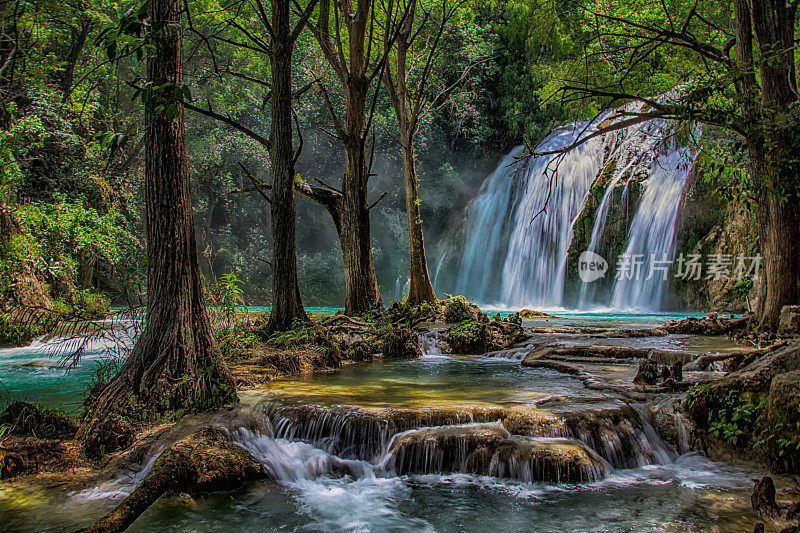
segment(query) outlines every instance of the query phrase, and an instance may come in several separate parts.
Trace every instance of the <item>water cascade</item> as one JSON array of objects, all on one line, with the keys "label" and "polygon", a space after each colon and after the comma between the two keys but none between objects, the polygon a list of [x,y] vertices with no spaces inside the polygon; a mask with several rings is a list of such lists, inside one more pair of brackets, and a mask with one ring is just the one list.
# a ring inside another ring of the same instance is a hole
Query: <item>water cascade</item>
[{"label": "water cascade", "polygon": [[669,275],[666,270],[657,271],[654,267],[669,265],[674,257],[675,247],[674,238],[680,197],[695,155],[689,148],[678,148],[671,146],[659,155],[652,164],[637,211],[630,228],[627,245],[623,255],[633,266],[640,257],[643,261],[640,273],[634,268],[626,275],[621,276],[615,284],[611,302],[612,307],[618,309],[660,309]]},{"label": "water cascade", "polygon": [[[668,284],[659,270],[648,279],[649,263],[673,260],[676,219],[682,190],[695,155],[691,149],[677,145],[672,138],[674,131],[658,120],[633,125],[592,138],[563,155],[540,156],[536,159],[513,163],[523,152],[522,146],[513,149],[486,180],[468,211],[466,240],[458,270],[456,291],[484,304],[500,304],[511,307],[557,308],[576,304],[582,308],[600,305],[622,310],[659,310]],[[597,285],[583,284],[567,276],[568,256],[572,258],[571,246],[613,256],[605,258],[611,266],[607,279],[614,280],[618,252],[641,263],[639,275],[626,276],[608,287],[600,302],[596,293]],[[592,133],[597,124],[623,116],[608,113],[594,123],[578,122],[557,130],[536,147],[536,153],[552,152]],[[616,224],[624,242],[609,248],[607,227]],[[611,206],[619,202],[624,205],[624,220],[610,220]],[[580,223],[587,240],[576,239],[575,223]],[[624,112],[637,112],[635,103],[624,108]],[[632,183],[636,183],[637,193],[631,198]],[[574,294],[574,300],[564,296],[569,293]]]}]

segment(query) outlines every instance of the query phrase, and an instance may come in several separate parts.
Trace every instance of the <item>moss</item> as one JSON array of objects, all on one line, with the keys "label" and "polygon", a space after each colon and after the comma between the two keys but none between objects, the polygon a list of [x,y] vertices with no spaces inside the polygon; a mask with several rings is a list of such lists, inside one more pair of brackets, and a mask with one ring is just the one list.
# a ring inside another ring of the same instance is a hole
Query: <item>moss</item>
[{"label": "moss", "polygon": [[444,320],[448,323],[458,323],[473,318],[472,307],[475,307],[464,296],[457,296],[452,298],[442,301],[442,305],[444,310]]},{"label": "moss", "polygon": [[408,328],[397,327],[389,330],[382,338],[383,346],[383,354],[385,358],[400,359],[404,359],[417,358],[421,356],[421,352],[416,334]]},{"label": "moss", "polygon": [[471,320],[467,320],[449,329],[446,336],[446,340],[455,353],[461,354],[480,353],[484,352],[486,347],[486,325]]}]

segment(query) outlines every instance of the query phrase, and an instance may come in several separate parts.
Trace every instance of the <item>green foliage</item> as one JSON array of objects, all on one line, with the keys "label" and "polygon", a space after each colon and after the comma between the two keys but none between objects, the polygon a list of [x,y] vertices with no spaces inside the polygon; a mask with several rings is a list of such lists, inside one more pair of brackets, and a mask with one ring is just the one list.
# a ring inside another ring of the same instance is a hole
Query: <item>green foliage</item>
[{"label": "green foliage", "polygon": [[393,327],[385,332],[382,337],[383,349],[383,356],[388,359],[406,359],[419,357],[421,354],[417,335],[414,331],[408,328],[400,327]]},{"label": "green foliage", "polygon": [[444,315],[446,323],[458,323],[472,318],[470,302],[462,296],[458,296],[445,300],[441,302],[444,307]]},{"label": "green foliage", "polygon": [[56,194],[56,203],[51,204],[45,203],[27,204],[18,208],[18,216],[23,227],[39,244],[43,258],[52,266],[76,269],[81,262],[103,260],[113,265],[119,261],[124,240],[131,242],[135,238],[121,227],[118,213],[113,210],[104,215],[99,214],[97,210],[85,206],[83,201],[71,202],[62,196]]},{"label": "green foliage", "polygon": [[289,349],[298,349],[307,348],[317,342],[318,336],[318,329],[316,325],[304,322],[298,319],[295,319],[290,330],[283,332],[276,332],[269,336],[267,343],[276,348]]},{"label": "green foliage", "polygon": [[726,299],[731,302],[748,300],[750,292],[754,286],[754,281],[749,277],[744,277],[738,280],[737,280],[733,287],[727,292]]},{"label": "green foliage", "polygon": [[247,355],[249,349],[253,347],[258,340],[258,336],[254,331],[252,325],[247,321],[243,321],[222,329],[215,335],[224,359],[230,361],[234,361],[243,358]]},{"label": "green foliage", "polygon": [[[38,116],[33,115],[23,117],[6,130],[0,129],[0,203],[13,204],[17,187],[23,178],[23,171],[22,166],[25,160],[31,152],[41,147],[47,133],[41,120]],[[15,112],[18,104],[10,103],[6,112],[11,113]]]},{"label": "green foliage", "polygon": [[28,321],[20,323],[10,320],[4,316],[0,316],[0,347],[9,346],[22,346],[27,344],[37,337],[41,336],[47,332],[42,323],[37,321]]},{"label": "green foliage", "polygon": [[0,414],[0,442],[6,437],[11,435],[28,436],[45,439],[72,436],[75,432],[75,424],[62,413],[56,410],[44,408],[38,405],[21,401],[16,401],[5,408]]},{"label": "green foliage", "polygon": [[453,349],[455,353],[463,354],[474,353],[481,353],[486,342],[486,325],[472,320],[466,320],[449,329],[447,333],[446,340]]},{"label": "green foliage", "polygon": [[736,444],[741,436],[750,431],[754,422],[765,407],[766,400],[761,401],[758,406],[742,400],[741,391],[729,390],[718,408],[710,410],[708,416],[708,430],[711,435],[726,440],[732,444]]},{"label": "green foliage", "polygon": [[214,292],[214,299],[219,311],[227,327],[230,328],[235,318],[236,312],[241,308],[245,307],[243,285],[234,272],[230,272],[220,276],[217,282],[216,288]]}]

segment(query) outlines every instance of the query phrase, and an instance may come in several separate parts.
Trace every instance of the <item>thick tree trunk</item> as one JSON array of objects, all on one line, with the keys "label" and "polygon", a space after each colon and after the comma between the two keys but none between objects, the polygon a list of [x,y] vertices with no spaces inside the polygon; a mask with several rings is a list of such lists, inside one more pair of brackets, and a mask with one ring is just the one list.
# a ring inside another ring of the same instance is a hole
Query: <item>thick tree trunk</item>
[{"label": "thick tree trunk", "polygon": [[797,236],[800,229],[800,203],[796,196],[789,201],[780,201],[776,196],[761,199],[758,209],[759,236],[763,258],[763,275],[766,282],[762,284],[762,288],[758,300],[757,311],[762,327],[774,328],[779,322],[781,308],[785,305],[793,305],[800,302],[800,288],[799,284],[800,264],[800,241]]},{"label": "thick tree trunk", "polygon": [[418,190],[418,181],[415,164],[415,156],[413,144],[413,133],[404,130],[401,134],[403,149],[403,172],[405,192],[410,258],[410,289],[407,302],[411,305],[419,305],[424,302],[435,303],[437,299],[429,274],[424,244],[420,211],[420,200]]},{"label": "thick tree trunk", "polygon": [[[734,4],[737,28],[737,59],[739,70],[736,87],[741,101],[742,113],[748,125],[747,140],[749,147],[750,170],[758,203],[757,219],[763,264],[763,279],[757,305],[757,314],[762,327],[776,328],[782,306],[800,303],[800,290],[798,276],[800,269],[800,245],[796,239],[800,227],[800,188],[797,182],[798,167],[794,161],[800,146],[795,107],[796,91],[794,56],[794,25],[796,8],[783,0],[736,0]],[[757,59],[753,55],[753,46],[758,49]]]},{"label": "thick tree trunk", "polygon": [[266,331],[284,331],[290,329],[294,320],[308,321],[301,301],[297,275],[296,252],[296,212],[294,192],[295,174],[291,110],[292,103],[291,74],[292,45],[290,31],[290,4],[283,0],[272,0],[272,24],[274,33],[270,58],[271,64],[271,118],[270,151],[272,171],[272,191],[271,214],[273,243],[272,266],[272,309]]},{"label": "thick tree trunk", "polygon": [[[184,133],[183,106],[178,102],[172,102],[178,109],[177,117],[170,118],[164,113],[155,113],[150,105],[145,107],[146,153],[145,184],[146,232],[148,251],[148,301],[145,329],[119,373],[94,402],[93,410],[86,419],[90,426],[93,418],[101,421],[112,413],[142,415],[129,412],[133,402],[143,407],[147,415],[178,410],[204,409],[236,400],[234,382],[222,358],[204,305],[194,233],[190,188]],[[150,0],[149,13],[155,28],[165,28],[156,37],[154,54],[148,63],[148,79],[154,87],[170,83],[181,84],[182,51],[181,0]],[[153,96],[171,100],[171,93]]]},{"label": "thick tree trunk", "polygon": [[339,235],[345,271],[346,292],[345,313],[349,315],[360,314],[382,305],[381,297],[373,262],[370,229],[370,217],[368,201],[368,189],[369,173],[366,154],[366,105],[369,86],[369,82],[366,76],[352,76],[348,82],[346,114],[345,120],[348,136],[344,144],[345,156],[345,166],[342,188],[343,196],[337,206],[339,221]]},{"label": "thick tree trunk", "polygon": [[338,215],[340,223],[339,237],[344,265],[346,289],[345,313],[349,315],[359,314],[381,306],[382,302],[372,257],[369,210],[367,192],[368,171],[366,162],[365,145],[359,138],[345,145],[346,164],[343,185],[343,196],[337,206]]}]

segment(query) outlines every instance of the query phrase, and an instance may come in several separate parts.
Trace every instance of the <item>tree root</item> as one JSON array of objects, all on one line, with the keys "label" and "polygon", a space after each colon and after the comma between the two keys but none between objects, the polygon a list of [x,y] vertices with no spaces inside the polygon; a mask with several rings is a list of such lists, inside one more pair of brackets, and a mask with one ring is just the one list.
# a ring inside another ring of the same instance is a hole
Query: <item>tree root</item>
[{"label": "tree root", "polygon": [[212,427],[203,427],[188,437],[173,444],[156,461],[151,475],[112,511],[82,532],[107,533],[124,531],[151,505],[167,491],[194,493],[234,490],[246,482],[267,477],[261,465],[247,452],[230,441],[224,430]]}]

